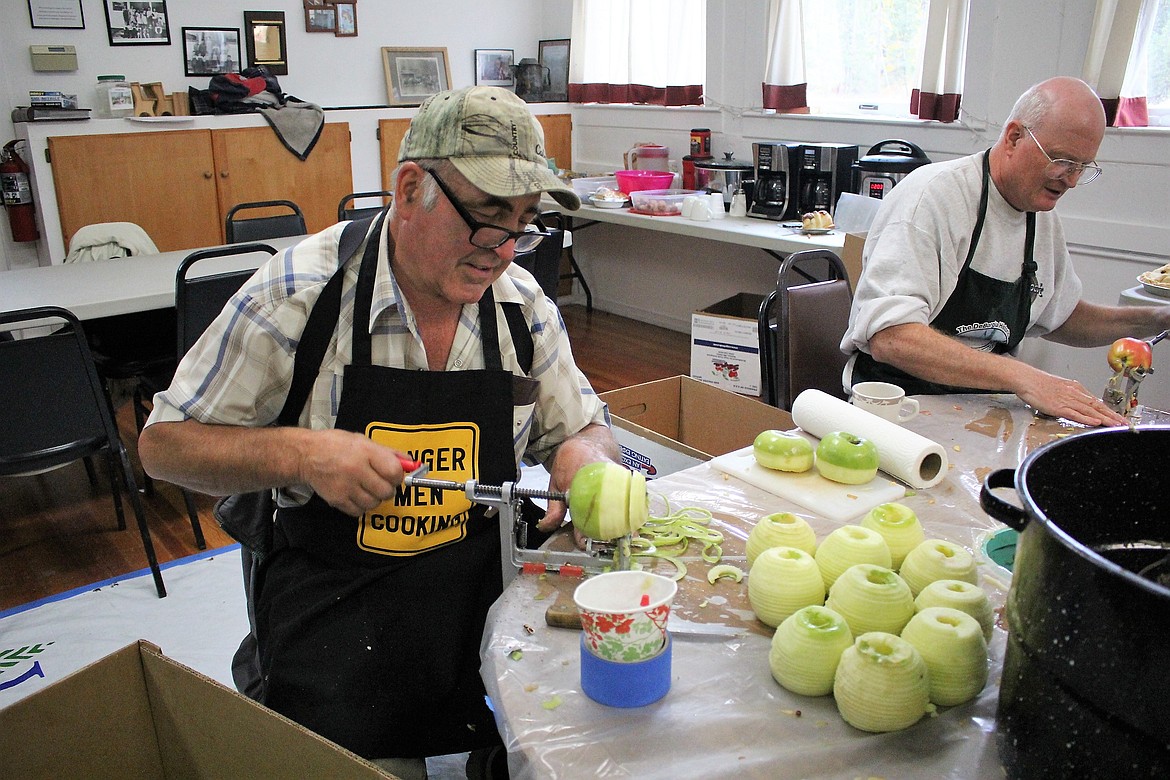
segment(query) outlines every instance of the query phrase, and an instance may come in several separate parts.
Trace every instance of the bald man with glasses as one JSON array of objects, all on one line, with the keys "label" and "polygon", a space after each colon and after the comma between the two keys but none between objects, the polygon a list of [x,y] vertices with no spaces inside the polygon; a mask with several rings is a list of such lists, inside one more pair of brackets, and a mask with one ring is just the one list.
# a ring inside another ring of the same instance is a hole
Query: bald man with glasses
[{"label": "bald man with glasses", "polygon": [[1104,346],[1123,336],[1148,337],[1170,326],[1170,307],[1124,307],[1096,305],[1081,299],[1082,285],[1071,262],[1059,218],[1052,210],[1069,189],[1096,181],[1103,169],[1094,162],[1107,125],[1100,100],[1082,80],[1060,76],[1033,86],[1018,99],[995,145],[989,150],[955,160],[923,166],[906,177],[888,194],[869,232],[864,251],[864,267],[854,298],[849,327],[840,346],[850,357],[842,378],[846,390],[858,382],[875,380],[896,383],[912,394],[983,392],[1012,392],[1038,411],[1089,425],[1119,425],[1126,421],[1079,382],[1048,373],[1015,358],[1025,335],[1079,347]]}]

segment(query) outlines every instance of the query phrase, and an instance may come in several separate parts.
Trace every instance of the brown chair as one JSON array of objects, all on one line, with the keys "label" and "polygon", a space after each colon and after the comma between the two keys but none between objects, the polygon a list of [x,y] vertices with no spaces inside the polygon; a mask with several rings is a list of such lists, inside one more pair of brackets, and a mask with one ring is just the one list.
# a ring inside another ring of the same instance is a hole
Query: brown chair
[{"label": "brown chair", "polygon": [[847,358],[840,350],[840,342],[848,326],[852,294],[847,272],[839,257],[829,250],[817,249],[792,253],[780,263],[776,287],[762,302],[758,316],[758,325],[763,386],[763,401],[789,411],[795,398],[805,389],[816,388],[839,398],[845,398],[841,377]]}]

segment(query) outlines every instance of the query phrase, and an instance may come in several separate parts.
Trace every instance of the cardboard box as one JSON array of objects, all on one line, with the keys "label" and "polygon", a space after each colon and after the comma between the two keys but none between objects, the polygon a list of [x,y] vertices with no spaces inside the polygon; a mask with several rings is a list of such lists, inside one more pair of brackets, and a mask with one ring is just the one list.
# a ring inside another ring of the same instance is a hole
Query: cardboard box
[{"label": "cardboard box", "polygon": [[0,756],[7,777],[172,778],[288,777],[369,778],[393,777],[352,753],[189,668],[165,657],[158,647],[142,639],[13,704],[0,711]]},{"label": "cardboard box", "polygon": [[749,445],[762,430],[772,429],[785,430],[795,427],[788,412],[752,399],[704,384],[687,377],[678,376],[602,393],[599,397],[609,405],[615,435],[622,448],[624,463],[631,468],[644,472],[648,478],[664,476]]},{"label": "cardboard box", "polygon": [[841,258],[849,277],[851,287],[855,292],[862,270],[862,253],[867,233],[851,233],[846,233]]},{"label": "cardboard box", "polygon": [[760,397],[762,390],[760,348],[757,322],[759,309],[765,296],[749,293],[740,293],[692,314],[690,377],[699,381],[737,393]]}]

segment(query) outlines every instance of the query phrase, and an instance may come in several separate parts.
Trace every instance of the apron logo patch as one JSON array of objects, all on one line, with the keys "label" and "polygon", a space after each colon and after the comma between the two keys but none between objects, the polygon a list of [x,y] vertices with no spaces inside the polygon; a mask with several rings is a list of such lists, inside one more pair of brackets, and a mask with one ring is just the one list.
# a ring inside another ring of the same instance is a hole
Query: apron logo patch
[{"label": "apron logo patch", "polygon": [[[466,537],[472,503],[462,492],[400,486],[393,497],[360,517],[356,541],[359,548],[368,552],[400,556],[413,555],[457,542]],[[402,425],[374,422],[367,425],[366,434],[373,442],[407,453],[411,458],[430,465],[428,478],[458,482],[477,479],[479,472],[478,456],[480,437],[479,427],[472,423],[455,423],[439,425]]]}]

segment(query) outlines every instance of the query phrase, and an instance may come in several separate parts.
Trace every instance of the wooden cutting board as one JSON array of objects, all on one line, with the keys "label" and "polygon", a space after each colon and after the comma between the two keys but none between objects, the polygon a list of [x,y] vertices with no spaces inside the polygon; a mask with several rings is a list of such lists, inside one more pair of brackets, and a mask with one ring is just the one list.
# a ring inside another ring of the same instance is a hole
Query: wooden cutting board
[{"label": "wooden cutting board", "polygon": [[844,485],[824,478],[814,469],[801,473],[788,473],[765,468],[757,464],[749,446],[711,459],[710,465],[722,472],[741,479],[776,496],[789,500],[822,517],[843,524],[856,520],[873,508],[883,503],[900,500],[905,496],[905,487],[880,471],[875,479],[865,485]]}]

